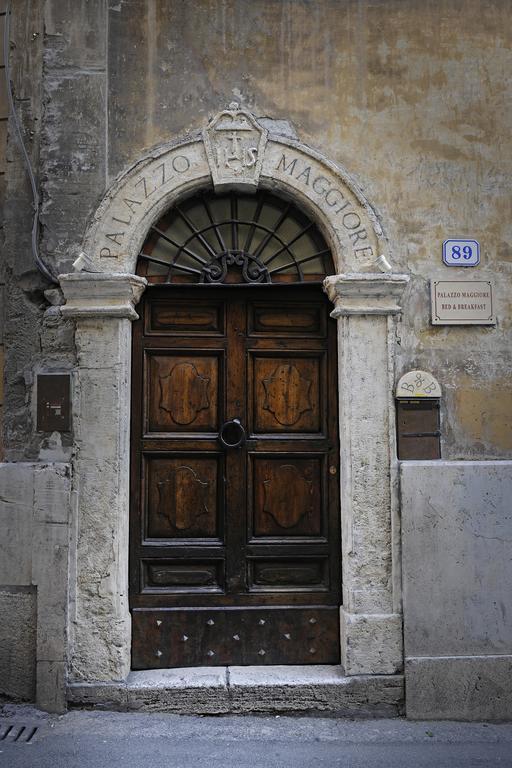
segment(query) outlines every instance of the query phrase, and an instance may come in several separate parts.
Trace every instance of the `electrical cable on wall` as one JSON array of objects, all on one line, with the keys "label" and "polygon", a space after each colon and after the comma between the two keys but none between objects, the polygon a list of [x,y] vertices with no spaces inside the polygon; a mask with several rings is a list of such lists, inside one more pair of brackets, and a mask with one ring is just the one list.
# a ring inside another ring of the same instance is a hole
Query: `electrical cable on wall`
[{"label": "electrical cable on wall", "polygon": [[22,153],[29,177],[32,189],[34,212],[31,241],[33,257],[39,270],[48,281],[52,283],[58,283],[58,279],[47,265],[45,265],[40,256],[38,246],[40,198],[29,156],[26,149],[17,115],[15,109],[11,83],[9,61],[10,31],[11,0],[7,1],[4,32],[4,60],[6,83],[6,88],[10,112],[15,130],[15,134]]}]

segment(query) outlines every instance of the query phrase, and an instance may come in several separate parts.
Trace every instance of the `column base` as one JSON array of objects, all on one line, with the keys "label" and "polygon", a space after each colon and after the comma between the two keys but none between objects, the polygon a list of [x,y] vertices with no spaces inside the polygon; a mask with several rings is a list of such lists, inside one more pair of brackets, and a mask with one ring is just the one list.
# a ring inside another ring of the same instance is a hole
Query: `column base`
[{"label": "column base", "polygon": [[400,614],[360,614],[350,613],[341,608],[340,613],[341,658],[346,675],[393,674],[402,670],[403,666],[402,618]]}]

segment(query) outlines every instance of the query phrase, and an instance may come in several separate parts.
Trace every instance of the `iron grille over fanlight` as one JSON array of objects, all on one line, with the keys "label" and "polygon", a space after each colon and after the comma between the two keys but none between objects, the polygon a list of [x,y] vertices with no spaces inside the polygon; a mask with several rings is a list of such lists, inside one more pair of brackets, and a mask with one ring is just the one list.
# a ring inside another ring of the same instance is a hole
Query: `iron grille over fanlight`
[{"label": "iron grille over fanlight", "polygon": [[155,283],[208,283],[212,284],[237,283],[271,283],[320,281],[332,271],[330,250],[315,224],[294,204],[265,191],[254,194],[229,193],[216,195],[212,192],[197,195],[175,205],[152,227],[139,256],[139,272]]}]

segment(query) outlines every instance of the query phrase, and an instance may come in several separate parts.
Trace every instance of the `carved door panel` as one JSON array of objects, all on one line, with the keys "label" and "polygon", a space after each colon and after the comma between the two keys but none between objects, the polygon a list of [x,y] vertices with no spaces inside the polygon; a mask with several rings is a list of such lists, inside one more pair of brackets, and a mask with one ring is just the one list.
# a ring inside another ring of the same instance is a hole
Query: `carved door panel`
[{"label": "carved door panel", "polygon": [[329,319],[327,302],[319,287],[195,288],[149,287],[134,332],[132,462],[130,554],[130,598],[133,622],[133,668],[241,664],[275,664],[338,663],[339,657],[340,550],[336,343],[335,323]]}]

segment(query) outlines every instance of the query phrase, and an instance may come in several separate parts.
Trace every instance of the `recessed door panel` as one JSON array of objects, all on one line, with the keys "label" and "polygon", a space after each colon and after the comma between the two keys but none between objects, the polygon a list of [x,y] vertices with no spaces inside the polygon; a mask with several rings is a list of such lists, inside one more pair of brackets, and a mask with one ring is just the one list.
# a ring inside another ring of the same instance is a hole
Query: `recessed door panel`
[{"label": "recessed door panel", "polygon": [[171,304],[167,299],[152,301],[151,309],[147,316],[146,335],[167,335],[178,336],[182,335],[189,336],[211,336],[224,335],[224,305],[220,302],[204,301],[198,300],[192,305],[187,301],[177,300]]},{"label": "recessed door panel", "polygon": [[276,537],[283,538],[300,536],[313,537],[322,535],[322,512],[323,508],[322,489],[322,463],[320,458],[297,458],[293,455],[253,457],[253,494],[254,498],[253,537]]},{"label": "recessed door panel", "polygon": [[254,302],[249,305],[249,336],[264,336],[275,337],[277,333],[281,336],[302,337],[321,337],[325,336],[326,319],[323,304],[316,304],[312,303],[306,307],[296,302],[283,302],[282,306],[277,306],[272,302],[265,303],[261,302]]},{"label": "recessed door panel", "polygon": [[208,457],[173,456],[168,458],[150,457],[146,464],[147,490],[147,539],[162,538],[169,539],[178,538],[211,538],[220,536],[220,512],[219,505],[223,504],[222,493],[219,499],[219,457]]},{"label": "recessed door panel", "polygon": [[203,591],[221,592],[223,585],[223,573],[222,560],[175,560],[167,559],[157,560],[143,560],[142,567],[143,582],[142,587],[143,592],[171,593]]},{"label": "recessed door panel", "polygon": [[258,353],[253,360],[253,391],[254,433],[321,432],[321,401],[320,382],[321,356],[302,357],[294,356],[264,356]]},{"label": "recessed door panel", "polygon": [[249,582],[252,590],[261,592],[274,591],[294,591],[308,589],[315,590],[322,589],[327,590],[329,585],[328,565],[327,558],[307,558],[255,559],[249,562]]},{"label": "recessed door panel", "polygon": [[199,355],[192,351],[189,355],[169,352],[165,354],[150,354],[149,360],[148,412],[149,416],[149,430],[161,432],[210,432],[218,429],[219,371],[219,357],[211,355]]}]

